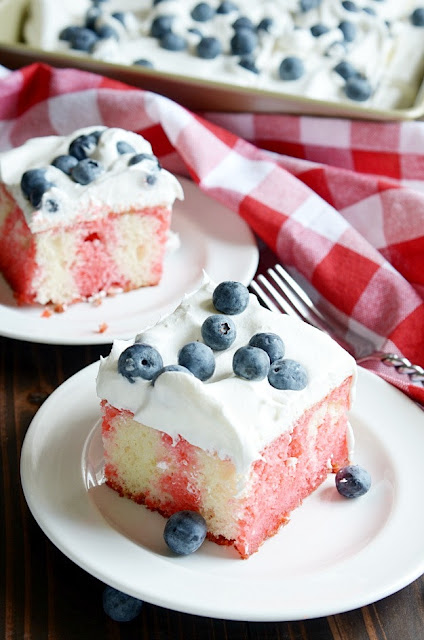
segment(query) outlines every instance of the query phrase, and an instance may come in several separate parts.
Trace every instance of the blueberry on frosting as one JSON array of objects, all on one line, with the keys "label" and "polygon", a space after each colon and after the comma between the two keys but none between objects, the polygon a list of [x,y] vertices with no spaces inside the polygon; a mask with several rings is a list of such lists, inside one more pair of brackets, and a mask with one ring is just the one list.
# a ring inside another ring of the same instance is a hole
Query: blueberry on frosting
[{"label": "blueberry on frosting", "polygon": [[317,38],[326,33],[328,33],[329,29],[328,27],[323,24],[319,23],[312,26],[311,26],[310,30],[312,35]]},{"label": "blueberry on frosting", "polygon": [[349,62],[345,60],[341,60],[334,68],[334,71],[339,74],[342,78],[346,80],[351,77],[360,75],[353,65]]},{"label": "blueberry on frosting", "polygon": [[215,11],[211,5],[206,2],[201,2],[194,7],[191,12],[191,16],[195,21],[200,22],[205,22],[211,20],[215,14]]},{"label": "blueberry on frosting", "polygon": [[230,44],[232,53],[236,55],[242,55],[252,53],[256,47],[258,41],[256,33],[252,30],[248,28],[244,27],[238,29],[232,38]]},{"label": "blueberry on frosting", "polygon": [[347,97],[354,101],[361,102],[368,100],[372,94],[372,88],[370,84],[367,79],[359,75],[349,77],[346,81],[345,90]]},{"label": "blueberry on frosting", "polygon": [[202,38],[197,45],[196,50],[197,55],[201,58],[206,59],[211,59],[215,58],[222,53],[222,46],[220,42],[217,38],[211,36]]},{"label": "blueberry on frosting", "polygon": [[269,384],[277,389],[282,390],[301,390],[307,386],[308,380],[307,374],[303,366],[298,362],[291,359],[280,359],[273,362],[270,367],[268,375]]},{"label": "blueberry on frosting", "polygon": [[178,372],[193,375],[191,371],[185,367],[181,365],[177,364],[172,364],[161,367],[156,373],[155,373],[151,380],[152,385],[154,385],[159,376],[165,373],[170,372]]},{"label": "blueberry on frosting", "polygon": [[279,75],[282,80],[287,80],[287,81],[299,79],[303,75],[305,70],[304,65],[301,59],[295,56],[288,56],[282,60],[279,69]]},{"label": "blueberry on frosting", "polygon": [[253,73],[258,74],[259,74],[259,69],[257,68],[255,58],[251,55],[245,55],[240,58],[239,65],[243,68]]},{"label": "blueberry on frosting", "polygon": [[205,344],[195,341],[193,341],[183,346],[178,355],[178,364],[185,367],[196,377],[202,381],[208,380],[213,374],[215,370],[215,360],[213,352],[211,348]]},{"label": "blueberry on frosting", "polygon": [[302,12],[306,12],[316,8],[321,4],[321,0],[300,0],[300,8]]},{"label": "blueberry on frosting", "polygon": [[71,170],[78,164],[78,160],[75,156],[69,155],[60,155],[53,160],[51,164],[69,176],[71,174]]},{"label": "blueberry on frosting", "polygon": [[423,27],[424,27],[424,7],[419,7],[414,10],[411,15],[411,21],[414,26]]},{"label": "blueberry on frosting", "polygon": [[283,358],[285,351],[285,346],[281,337],[274,333],[266,332],[258,332],[249,341],[249,345],[262,349],[267,353],[271,363],[275,361]]},{"label": "blueberry on frosting", "polygon": [[100,176],[104,171],[103,166],[97,161],[91,158],[85,158],[79,161],[71,171],[71,176],[74,181],[82,185],[86,185],[92,182]]},{"label": "blueberry on frosting", "polygon": [[130,144],[128,142],[124,141],[121,140],[116,143],[116,146],[118,154],[122,155],[128,153],[136,154],[134,147]]},{"label": "blueberry on frosting", "polygon": [[236,375],[247,380],[257,381],[266,378],[270,367],[270,361],[266,352],[262,349],[249,345],[247,346],[241,347],[234,353],[233,360],[233,370]]},{"label": "blueberry on frosting", "polygon": [[98,40],[98,36],[93,30],[83,27],[78,27],[70,32],[68,40],[71,48],[77,50],[91,53]]},{"label": "blueberry on frosting", "polygon": [[249,292],[246,286],[239,282],[233,281],[224,281],[217,285],[213,292],[212,299],[215,309],[221,313],[231,315],[236,315],[242,313],[247,308],[249,301]]},{"label": "blueberry on frosting", "polygon": [[162,368],[163,364],[162,358],[159,352],[153,347],[144,343],[135,343],[124,350],[121,354],[118,361],[118,372],[125,377],[131,382],[134,383],[136,378],[140,378],[151,381],[158,371]]},{"label": "blueberry on frosting", "polygon": [[343,8],[348,11],[353,12],[358,12],[359,10],[358,5],[357,7],[356,3],[351,0],[344,0],[342,3]]},{"label": "blueberry on frosting", "polygon": [[151,24],[150,35],[155,38],[161,38],[167,33],[171,31],[175,16],[171,14],[167,14],[156,17]]},{"label": "blueberry on frosting", "polygon": [[269,32],[272,28],[274,24],[273,18],[265,17],[259,23],[256,28],[258,32],[265,31],[265,32]]},{"label": "blueberry on frosting", "polygon": [[160,46],[165,49],[172,51],[181,51],[187,49],[187,41],[181,36],[171,31],[169,31],[163,35],[160,39]]},{"label": "blueberry on frosting", "polygon": [[207,317],[203,323],[201,329],[202,338],[207,346],[216,351],[221,351],[227,349],[232,345],[236,338],[237,333],[235,324],[229,316],[218,314]]},{"label": "blueberry on frosting", "polygon": [[248,29],[253,31],[254,29],[254,25],[252,21],[248,17],[244,16],[240,16],[233,24],[232,26],[235,31],[237,31],[240,29]]},{"label": "blueberry on frosting", "polygon": [[36,169],[31,169],[24,172],[21,178],[21,184],[20,182],[21,189],[25,197],[28,199],[30,198],[30,194],[37,186],[50,184],[46,177],[46,168],[34,168]]},{"label": "blueberry on frosting", "polygon": [[228,14],[232,12],[237,11],[238,9],[237,5],[229,0],[223,0],[219,5],[217,8],[216,12],[219,14]]},{"label": "blueberry on frosting", "polygon": [[346,42],[353,42],[355,39],[357,34],[357,30],[356,26],[353,22],[345,20],[345,21],[340,22],[339,27],[341,31]]},{"label": "blueberry on frosting", "polygon": [[97,145],[98,138],[95,134],[91,133],[92,134],[86,134],[79,136],[74,140],[71,143],[69,147],[69,154],[73,156],[79,160],[81,160],[89,156],[95,149]]}]

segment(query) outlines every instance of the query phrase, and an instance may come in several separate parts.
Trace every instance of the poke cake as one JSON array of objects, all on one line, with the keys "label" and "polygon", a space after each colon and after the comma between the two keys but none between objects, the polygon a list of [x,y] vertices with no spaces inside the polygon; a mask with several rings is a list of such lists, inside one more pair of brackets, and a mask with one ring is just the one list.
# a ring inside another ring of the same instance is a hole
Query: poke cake
[{"label": "poke cake", "polygon": [[265,540],[276,533],[289,520],[291,512],[332,473],[347,465],[352,457],[353,437],[347,416],[355,390],[356,364],[352,357],[328,336],[297,319],[269,311],[241,283],[225,282],[216,285],[206,277],[199,289],[184,298],[176,310],[130,341],[115,340],[109,355],[101,360],[97,380],[97,394],[101,401],[106,483],[118,493],[168,517],[183,511],[197,512],[205,519],[208,539],[223,545],[232,545],[244,560],[256,552]]},{"label": "poke cake", "polygon": [[288,0],[282,3],[266,0],[209,0],[205,3],[194,0],[113,0],[98,2],[88,0],[31,0],[24,28],[24,40],[34,48],[89,57],[115,64],[147,67],[183,78],[207,79],[212,82],[334,102],[361,103],[382,109],[405,108],[413,104],[424,75],[424,4],[416,0]]},{"label": "poke cake", "polygon": [[62,305],[159,283],[162,274],[164,255],[170,231],[172,207],[175,200],[184,196],[177,178],[162,168],[148,141],[135,133],[121,129],[99,126],[80,129],[67,136],[50,136],[30,139],[19,147],[0,154],[0,270],[12,288],[18,303]]}]

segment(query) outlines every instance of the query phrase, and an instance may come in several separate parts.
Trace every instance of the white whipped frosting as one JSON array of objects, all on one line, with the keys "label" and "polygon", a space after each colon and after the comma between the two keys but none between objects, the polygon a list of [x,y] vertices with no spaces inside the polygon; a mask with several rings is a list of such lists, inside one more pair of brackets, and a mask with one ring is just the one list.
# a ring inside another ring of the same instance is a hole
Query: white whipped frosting
[{"label": "white whipped frosting", "polygon": [[[304,12],[300,11],[300,0],[234,0],[239,9],[228,14],[217,14],[207,22],[194,21],[190,14],[199,0],[166,0],[154,6],[152,0],[110,0],[101,4],[103,15],[101,22],[113,26],[120,39],[101,39],[95,46],[91,56],[112,63],[130,65],[142,58],[150,60],[156,70],[223,83],[331,101],[349,101],[344,91],[345,81],[333,70],[337,63],[345,59],[367,78],[373,88],[373,94],[365,103],[380,108],[405,108],[413,104],[424,73],[424,28],[411,25],[410,16],[414,9],[423,4],[418,0],[355,0],[357,11],[348,11],[339,0],[323,0],[317,8]],[[86,12],[93,4],[88,0],[32,0],[24,32],[26,41],[34,47],[54,51],[65,51],[78,55],[89,55],[72,49],[58,37],[63,28],[71,24],[83,25]],[[249,17],[256,26],[265,16],[275,21],[269,33],[262,30],[254,56],[259,75],[239,66],[240,57],[231,54],[229,42],[234,33],[232,25],[240,15]],[[149,36],[153,18],[172,13],[175,17],[172,30],[188,39],[188,49],[182,52],[168,51],[160,47],[158,40]],[[198,28],[204,36],[213,36],[221,41],[224,53],[211,60],[200,59],[194,52],[200,37],[187,31],[192,28]],[[299,80],[283,81],[278,76],[279,64],[286,56],[300,56],[305,66],[305,72]],[[357,34],[353,42],[344,43],[339,24],[346,20],[356,24]],[[309,29],[316,24],[324,24],[330,31],[315,38]],[[111,16],[116,11],[127,12],[125,25]],[[216,10],[222,0],[209,0],[209,4]],[[374,16],[363,9],[372,11]]]},{"label": "white whipped frosting", "polygon": [[[117,128],[96,127],[92,126],[78,130],[67,136],[52,136],[32,138],[19,147],[0,154],[0,179],[23,211],[30,230],[35,233],[80,220],[95,219],[107,215],[112,211],[119,213],[141,208],[159,206],[171,207],[176,198],[183,199],[183,193],[181,185],[173,175],[164,169],[157,170],[157,159],[146,159],[129,167],[128,162],[134,153],[119,154],[116,145],[118,141],[125,141],[133,147],[136,153],[152,154],[152,148],[149,142],[139,135],[132,132]],[[88,156],[101,164],[105,171],[97,178],[86,185],[79,184],[62,171],[50,164],[58,155],[68,155],[70,143],[79,136],[94,132],[102,131],[98,144]],[[35,209],[24,195],[20,185],[22,176],[25,171],[37,168],[47,168],[46,179],[54,185],[44,193],[40,208]],[[47,204],[51,197],[58,203],[58,211],[49,212]],[[153,172],[156,178],[155,184],[149,184],[145,178]]]},{"label": "white whipped frosting", "polygon": [[[215,352],[216,368],[212,377],[204,383],[192,375],[180,372],[167,372],[158,377],[154,385],[140,378],[132,383],[119,373],[117,367],[120,354],[136,341],[115,341],[109,356],[101,359],[97,382],[97,395],[117,408],[131,411],[136,421],[167,433],[175,440],[181,436],[194,445],[225,459],[231,458],[240,474],[248,473],[251,464],[258,459],[263,448],[276,437],[292,427],[295,420],[350,376],[356,377],[356,364],[353,358],[334,341],[325,334],[296,319],[269,311],[261,306],[254,295],[250,295],[250,301],[246,311],[232,317],[237,329],[237,336],[233,345],[224,351]],[[257,332],[276,332],[284,341],[286,352],[284,357],[294,359],[303,364],[308,376],[308,383],[305,389],[298,391],[274,389],[266,379],[259,381],[247,381],[236,376],[232,369],[233,354],[240,347],[248,344],[249,339]],[[149,344],[159,350],[165,364],[176,364],[179,350],[190,341],[201,341],[201,325],[208,315],[216,313],[212,303],[212,295],[215,285],[206,279],[198,291],[186,297],[175,311],[138,336],[137,341]]]}]

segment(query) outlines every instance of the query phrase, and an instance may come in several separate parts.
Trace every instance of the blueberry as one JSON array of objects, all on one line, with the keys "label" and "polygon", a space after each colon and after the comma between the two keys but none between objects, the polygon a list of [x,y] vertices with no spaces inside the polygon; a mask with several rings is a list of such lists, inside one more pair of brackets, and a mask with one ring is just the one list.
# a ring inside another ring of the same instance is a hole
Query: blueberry
[{"label": "blueberry", "polygon": [[131,382],[135,382],[135,378],[141,378],[150,381],[163,366],[162,358],[158,351],[153,347],[144,343],[136,343],[131,346],[127,347],[121,354],[118,361],[118,372],[125,377]]},{"label": "blueberry", "polygon": [[346,498],[357,498],[367,493],[371,485],[371,476],[364,468],[358,465],[349,465],[342,468],[337,472],[335,477],[336,487],[339,493]]},{"label": "blueberry", "polygon": [[283,358],[285,352],[285,348],[283,340],[277,334],[262,332],[254,335],[249,341],[249,345],[262,349],[267,353],[271,363],[275,361]]},{"label": "blueberry", "polygon": [[77,158],[75,156],[67,155],[60,155],[53,160],[51,164],[60,170],[65,174],[70,175],[72,168],[75,167],[78,162]]},{"label": "blueberry", "polygon": [[79,31],[81,27],[75,25],[71,25],[66,27],[60,32],[59,37],[60,40],[66,41],[70,42],[72,38],[73,38],[75,33]]},{"label": "blueberry", "polygon": [[216,11],[219,14],[228,14],[234,11],[238,11],[238,6],[229,0],[223,0],[218,7]]},{"label": "blueberry", "polygon": [[318,7],[321,4],[321,0],[300,0],[300,7],[301,11],[306,12],[313,9]]},{"label": "blueberry", "polygon": [[236,315],[242,313],[247,308],[249,301],[249,292],[246,286],[239,282],[231,281],[224,281],[217,285],[213,291],[212,300],[214,306],[216,310],[222,313],[230,315]]},{"label": "blueberry", "polygon": [[102,10],[98,7],[94,6],[88,9],[85,15],[85,27],[89,29],[94,30],[96,21],[102,14]]},{"label": "blueberry", "polygon": [[135,153],[135,150],[133,146],[127,142],[121,140],[116,143],[116,146],[118,154],[122,155],[128,153]]},{"label": "blueberry", "polygon": [[58,211],[60,207],[58,201],[54,198],[47,198],[43,204],[43,209],[49,213],[54,213]]},{"label": "blueberry", "polygon": [[215,370],[215,359],[211,348],[205,344],[194,341],[183,346],[178,355],[178,363],[188,369],[196,377],[202,381],[208,380],[213,374]]},{"label": "blueberry", "polygon": [[165,49],[172,51],[181,51],[187,48],[187,41],[181,36],[170,31],[162,36],[160,39],[160,46]]},{"label": "blueberry", "polygon": [[257,31],[264,31],[269,32],[273,26],[274,22],[272,18],[268,18],[266,17],[261,20],[257,26]]},{"label": "blueberry", "polygon": [[72,179],[76,182],[82,185],[85,185],[90,183],[97,179],[104,171],[104,167],[97,161],[91,158],[86,158],[79,161],[76,166],[72,169],[71,174]]},{"label": "blueberry", "polygon": [[50,184],[46,178],[46,169],[42,168],[37,168],[25,171],[22,176],[20,185],[23,193],[25,197],[29,199],[31,191],[37,186],[41,185]]},{"label": "blueberry", "polygon": [[322,24],[316,24],[312,26],[311,26],[310,30],[313,36],[317,38],[326,33],[330,30],[329,29],[328,27]]},{"label": "blueberry", "polygon": [[103,590],[102,600],[104,612],[113,620],[117,622],[129,622],[137,617],[141,610],[143,603],[142,601],[135,598],[113,588],[113,587],[108,586]]},{"label": "blueberry", "polygon": [[171,551],[178,555],[187,555],[196,551],[201,546],[205,539],[207,531],[206,523],[202,515],[194,511],[184,510],[175,513],[170,517],[166,523],[164,530],[164,540]]},{"label": "blueberry", "polygon": [[296,361],[289,359],[279,359],[281,360],[276,360],[271,364],[268,376],[269,383],[276,389],[285,390],[301,390],[307,386],[308,380],[306,371],[301,364]]},{"label": "blueberry", "polygon": [[341,3],[344,9],[351,12],[358,12],[359,10],[356,4],[356,3],[351,0],[345,0]]},{"label": "blueberry", "polygon": [[118,21],[124,26],[126,26],[125,24],[125,20],[126,16],[125,12],[120,11],[112,13],[112,17]]},{"label": "blueberry", "polygon": [[346,80],[351,77],[358,76],[359,72],[355,68],[350,62],[343,60],[334,67],[334,71],[339,74],[342,78]]},{"label": "blueberry", "polygon": [[97,139],[95,135],[91,134],[85,135],[86,134],[79,136],[71,142],[68,150],[70,155],[74,156],[77,160],[81,160],[89,156],[95,149],[97,145]]},{"label": "blueberry", "polygon": [[146,178],[145,179],[147,184],[152,185],[154,185],[157,181],[157,176],[153,174],[147,174]]},{"label": "blueberry", "polygon": [[236,31],[240,29],[247,29],[253,31],[255,27],[251,19],[245,16],[241,16],[233,23],[232,28]]},{"label": "blueberry", "polygon": [[169,372],[180,372],[188,374],[193,375],[191,371],[185,367],[181,365],[175,364],[170,364],[172,365],[167,365],[158,370],[153,377],[151,381],[153,386],[154,385],[158,377],[164,373]]},{"label": "blueberry", "polygon": [[363,10],[366,13],[370,15],[375,16],[376,14],[375,10],[373,8],[369,7],[364,7]]},{"label": "blueberry", "polygon": [[267,375],[270,367],[270,361],[269,357],[265,351],[259,348],[250,345],[241,347],[234,353],[233,360],[233,370],[236,375],[244,379],[256,381],[264,379]]},{"label": "blueberry", "polygon": [[339,29],[342,31],[344,39],[347,42],[351,42],[355,40],[357,32],[356,25],[350,21],[342,21],[339,25]]},{"label": "blueberry", "polygon": [[252,53],[256,47],[258,41],[257,36],[254,32],[246,28],[242,28],[237,30],[235,34],[231,39],[230,46],[231,44],[231,50],[234,55],[242,55]]},{"label": "blueberry", "polygon": [[293,56],[289,56],[282,60],[279,69],[279,75],[282,80],[297,80],[303,75],[305,70],[304,65],[301,59],[297,57]]},{"label": "blueberry", "polygon": [[193,27],[191,28],[189,28],[188,31],[190,33],[196,35],[200,38],[204,37],[200,29]]},{"label": "blueberry", "polygon": [[215,14],[215,10],[206,2],[201,2],[194,7],[191,12],[191,17],[196,21],[201,22],[205,22],[211,20]]},{"label": "blueberry", "polygon": [[149,60],[148,59],[140,58],[141,59],[134,60],[133,63],[135,65],[144,67],[149,68],[154,68],[154,67],[153,63]]},{"label": "blueberry", "polygon": [[154,161],[156,163],[158,170],[161,168],[160,164],[157,158],[157,157],[152,154],[142,153],[138,153],[130,158],[128,162],[128,166],[132,166],[133,165],[138,164],[143,161],[146,160]]},{"label": "blueberry", "polygon": [[152,23],[150,31],[150,36],[157,38],[161,38],[167,33],[171,32],[172,28],[172,24],[174,20],[175,16],[173,15],[162,15],[155,18]]},{"label": "blueberry", "polygon": [[212,349],[218,351],[228,349],[233,343],[237,334],[235,325],[231,318],[227,316],[218,314],[207,317],[203,323],[201,328],[201,332],[204,342]]},{"label": "blueberry", "polygon": [[205,59],[211,59],[215,58],[222,53],[222,46],[220,42],[217,38],[213,37],[206,37],[201,39],[196,48],[196,52],[199,57]]},{"label": "blueberry", "polygon": [[239,62],[239,65],[244,68],[253,73],[258,74],[259,74],[259,71],[256,65],[255,59],[250,55],[244,55],[246,56],[242,56]]},{"label": "blueberry", "polygon": [[416,8],[411,15],[411,21],[414,26],[424,27],[424,8]]},{"label": "blueberry", "polygon": [[96,33],[100,39],[107,39],[112,38],[118,41],[119,41],[119,35],[117,31],[110,25],[106,24],[102,24],[104,25],[100,25],[96,30]]},{"label": "blueberry", "polygon": [[80,27],[80,28],[73,30],[68,40],[72,49],[77,50],[88,52],[91,52],[98,40],[98,36],[90,29],[84,27]]},{"label": "blueberry", "polygon": [[346,80],[345,91],[347,97],[355,101],[361,102],[365,101],[371,97],[372,93],[372,88],[367,79],[361,76],[358,75],[350,77]]},{"label": "blueberry", "polygon": [[40,208],[42,203],[42,199],[44,194],[52,185],[52,183],[46,181],[43,183],[39,183],[34,186],[29,195],[29,199],[33,207],[36,209]]}]

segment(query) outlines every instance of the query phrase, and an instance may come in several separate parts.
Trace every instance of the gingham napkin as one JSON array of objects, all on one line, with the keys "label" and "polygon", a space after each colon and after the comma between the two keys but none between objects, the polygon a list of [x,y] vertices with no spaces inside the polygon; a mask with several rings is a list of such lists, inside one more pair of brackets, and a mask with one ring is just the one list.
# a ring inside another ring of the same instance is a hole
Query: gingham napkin
[{"label": "gingham napkin", "polygon": [[[345,324],[347,340],[351,329],[360,331],[373,341],[376,350],[394,352],[424,366],[424,122],[368,123],[348,120],[279,115],[225,114],[194,114],[169,99],[96,75],[72,69],[54,69],[42,64],[35,64],[0,77],[0,150],[7,150],[33,136],[67,134],[80,127],[100,124],[134,130],[147,138],[164,166],[172,171],[191,176],[204,192],[238,213],[282,263],[296,271],[315,288],[317,297],[325,301]],[[383,364],[370,361],[365,365],[424,405],[424,388]]]}]

